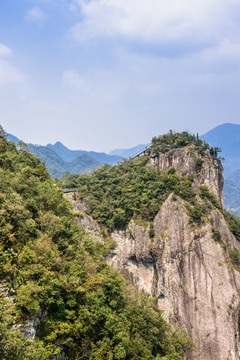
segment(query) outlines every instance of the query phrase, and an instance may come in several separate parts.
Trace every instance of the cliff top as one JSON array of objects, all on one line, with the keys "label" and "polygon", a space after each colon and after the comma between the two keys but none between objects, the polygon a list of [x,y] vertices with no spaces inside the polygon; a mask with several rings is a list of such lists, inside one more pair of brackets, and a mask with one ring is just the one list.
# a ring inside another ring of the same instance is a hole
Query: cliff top
[{"label": "cliff top", "polygon": [[152,144],[150,148],[153,152],[156,152],[165,153],[172,149],[177,148],[181,148],[192,145],[194,147],[199,151],[203,153],[205,150],[210,149],[210,146],[204,141],[200,139],[199,139],[198,135],[191,134],[186,131],[180,132],[175,132],[171,130],[166,134],[157,137],[153,137],[152,142]]}]

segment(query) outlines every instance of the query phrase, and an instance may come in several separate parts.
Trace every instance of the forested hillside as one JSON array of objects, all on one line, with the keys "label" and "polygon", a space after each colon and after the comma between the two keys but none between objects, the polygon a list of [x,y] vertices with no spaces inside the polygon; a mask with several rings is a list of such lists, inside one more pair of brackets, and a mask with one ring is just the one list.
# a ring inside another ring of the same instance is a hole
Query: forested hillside
[{"label": "forested hillside", "polygon": [[[60,355],[59,359],[89,359],[93,360],[118,359],[150,360],[154,359],[177,360],[188,358],[192,346],[186,335],[178,330],[173,330],[163,319],[160,311],[156,309],[154,299],[150,300],[136,294],[132,287],[127,287],[121,277],[106,264],[105,259],[110,247],[114,246],[106,234],[104,243],[93,243],[91,238],[74,220],[83,215],[73,211],[69,202],[63,197],[63,193],[56,185],[39,159],[26,150],[17,151],[14,143],[6,140],[4,132],[0,130],[0,199],[1,203],[0,220],[0,350],[1,358],[5,360],[40,360],[53,359],[56,354]],[[32,319],[37,320],[36,337],[32,342],[23,336],[24,326]]]},{"label": "forested hillside", "polygon": [[211,148],[199,138],[186,132],[179,133],[169,132],[168,134],[153,138],[151,147],[136,159],[129,160],[117,166],[105,166],[88,175],[70,175],[63,186],[75,188],[75,193],[69,195],[76,210],[84,211],[84,219],[79,220],[96,238],[101,237],[101,229],[115,241],[116,245],[110,252],[106,260],[140,291],[155,299],[159,308],[163,309],[165,318],[185,329],[196,346],[194,354],[190,356],[190,360],[237,360],[239,356],[238,333],[240,297],[239,298],[240,274],[240,221],[223,209],[223,170],[217,148]]}]

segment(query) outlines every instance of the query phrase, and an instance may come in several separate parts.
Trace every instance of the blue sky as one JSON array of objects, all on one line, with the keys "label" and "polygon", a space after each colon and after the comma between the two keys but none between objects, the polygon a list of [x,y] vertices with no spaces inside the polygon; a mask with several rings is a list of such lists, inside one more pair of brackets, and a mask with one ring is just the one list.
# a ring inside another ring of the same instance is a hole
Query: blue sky
[{"label": "blue sky", "polygon": [[61,0],[13,0],[0,2],[0,122],[7,131],[28,142],[43,144],[60,140],[70,148],[103,151],[146,143],[153,137],[169,130],[187,130],[202,134],[219,124],[226,122],[240,123],[240,0]]}]

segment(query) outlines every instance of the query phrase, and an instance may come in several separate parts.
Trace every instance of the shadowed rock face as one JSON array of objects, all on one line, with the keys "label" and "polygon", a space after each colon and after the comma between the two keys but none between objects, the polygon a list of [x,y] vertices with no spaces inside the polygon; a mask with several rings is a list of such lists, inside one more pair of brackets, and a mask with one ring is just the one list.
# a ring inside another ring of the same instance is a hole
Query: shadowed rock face
[{"label": "shadowed rock face", "polygon": [[[163,310],[164,317],[171,322],[186,330],[195,343],[195,351],[189,359],[194,360],[235,360],[240,359],[240,336],[239,332],[240,324],[240,300],[239,296],[240,286],[240,273],[231,266],[226,248],[240,248],[239,244],[229,230],[224,218],[218,210],[213,210],[204,225],[194,228],[189,225],[189,218],[183,202],[180,198],[170,195],[161,207],[153,222],[155,235],[153,240],[149,236],[149,226],[145,227],[137,224],[132,220],[125,231],[117,231],[112,234],[117,246],[111,253],[107,260],[112,266],[123,273],[128,280],[147,295],[156,297],[158,307]],[[157,155],[151,154],[148,165],[164,172],[173,166],[180,176],[193,177],[193,187],[196,189],[203,184],[222,201],[223,195],[223,184],[222,167],[219,161],[208,153],[202,158],[202,162],[200,167],[195,160],[201,156],[190,149],[173,149],[167,153]],[[218,230],[221,235],[221,243],[213,241],[213,230]],[[91,231],[100,230],[88,216],[87,221],[93,227]]]}]

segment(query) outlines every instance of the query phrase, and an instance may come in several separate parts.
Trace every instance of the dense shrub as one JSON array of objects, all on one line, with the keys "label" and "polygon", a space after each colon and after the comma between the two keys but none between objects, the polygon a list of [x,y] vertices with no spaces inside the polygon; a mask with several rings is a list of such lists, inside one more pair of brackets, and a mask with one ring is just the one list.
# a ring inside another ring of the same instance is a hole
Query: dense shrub
[{"label": "dense shrub", "polygon": [[[132,217],[136,219],[140,218],[149,221],[153,220],[161,205],[166,199],[171,192],[179,193],[180,185],[180,181],[175,169],[171,169],[165,174],[161,174],[157,171],[146,166],[146,158],[142,157],[134,161],[129,161],[117,166],[106,165],[96,171],[91,175],[81,175],[78,177],[77,184],[79,191],[80,200],[86,201],[87,205],[87,212],[93,216],[98,222],[106,226],[111,230],[118,229],[125,229]],[[65,182],[64,186],[68,187],[73,184]]]},{"label": "dense shrub", "polygon": [[186,132],[187,131],[179,133],[171,131],[167,134],[161,135],[158,137],[154,137],[152,140],[152,147],[151,149],[156,152],[160,152],[164,153],[174,148],[178,148],[187,146],[192,145],[194,145],[195,149],[199,151],[201,155],[202,154],[203,154],[206,149],[209,149],[209,145],[200,139],[196,136]]},{"label": "dense shrub", "polygon": [[240,267],[240,253],[239,251],[235,246],[234,249],[230,250],[229,255],[233,265],[238,266],[236,267]]},{"label": "dense shrub", "polygon": [[224,210],[223,213],[226,220],[228,224],[230,230],[239,242],[240,240],[240,220],[234,215]]}]

